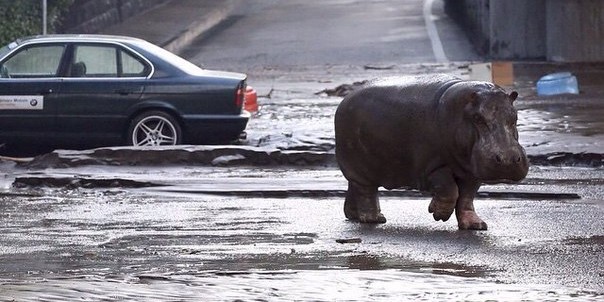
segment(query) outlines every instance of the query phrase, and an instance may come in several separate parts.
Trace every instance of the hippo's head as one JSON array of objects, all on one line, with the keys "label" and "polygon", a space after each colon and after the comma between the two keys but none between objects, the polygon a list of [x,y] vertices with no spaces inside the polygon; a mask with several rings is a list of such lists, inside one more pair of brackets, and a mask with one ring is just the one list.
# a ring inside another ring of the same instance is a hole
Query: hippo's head
[{"label": "hippo's head", "polygon": [[485,82],[465,82],[453,86],[445,94],[444,109],[441,113],[441,121],[445,121],[450,124],[441,124],[441,128],[445,141],[454,141],[445,145],[454,147],[448,151],[455,158],[462,170],[483,182],[492,183],[506,181],[520,181],[528,174],[528,160],[524,150],[518,142],[517,119],[517,112],[513,105],[518,95],[516,91],[508,94],[501,87]]},{"label": "hippo's head", "polygon": [[519,181],[525,178],[528,172],[528,160],[524,150],[518,141],[517,120],[517,112],[513,104],[519,94],[515,91],[508,94],[500,87],[488,84],[484,89],[478,89],[471,92],[463,110],[464,123],[471,131],[471,142],[470,169],[473,175],[478,179],[485,182],[496,182],[508,180]]}]

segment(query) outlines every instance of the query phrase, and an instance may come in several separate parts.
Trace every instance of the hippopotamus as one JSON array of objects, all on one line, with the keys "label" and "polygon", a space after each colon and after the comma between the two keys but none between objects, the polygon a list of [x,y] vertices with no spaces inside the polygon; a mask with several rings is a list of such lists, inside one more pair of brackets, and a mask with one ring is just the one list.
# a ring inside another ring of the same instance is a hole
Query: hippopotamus
[{"label": "hippopotamus", "polygon": [[519,93],[513,91],[509,94],[502,88],[489,82],[477,81],[465,81],[449,75],[432,75],[389,78],[374,80],[347,95],[338,106],[335,117],[336,160],[348,184],[344,206],[344,214],[349,220],[364,223],[385,223],[386,219],[381,212],[378,197],[378,188],[383,187],[389,190],[398,188],[415,189],[431,193],[432,197],[428,210],[436,221],[447,221],[455,211],[459,230],[487,230],[487,225],[475,212],[473,200],[482,183],[518,182],[526,177],[529,166],[525,151],[518,141],[517,112],[513,105]]}]

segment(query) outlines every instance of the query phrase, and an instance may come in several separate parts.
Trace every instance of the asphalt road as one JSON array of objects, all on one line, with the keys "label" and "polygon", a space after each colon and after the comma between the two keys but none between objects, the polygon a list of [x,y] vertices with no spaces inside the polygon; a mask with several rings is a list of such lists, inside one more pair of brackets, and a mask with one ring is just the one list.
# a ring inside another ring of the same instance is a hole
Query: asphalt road
[{"label": "asphalt road", "polygon": [[437,60],[424,16],[428,15],[428,23],[434,25],[437,29],[435,33],[441,41],[448,59],[458,61],[476,60],[478,57],[469,44],[466,37],[448,17],[444,14],[441,1],[436,1],[427,15],[424,11],[424,1],[368,0],[331,0],[310,2],[301,0],[284,1],[270,0],[249,0],[239,7],[235,14],[212,33],[190,46],[183,54],[192,61],[208,68],[228,69],[249,72],[256,68],[319,65],[359,65],[370,64],[379,65],[397,63],[436,62]]},{"label": "asphalt road", "polygon": [[[250,125],[251,140],[244,145],[207,147],[191,146],[142,151],[129,148],[112,148],[95,151],[57,152],[37,159],[27,166],[2,163],[0,206],[0,288],[8,298],[0,301],[48,301],[103,298],[127,301],[226,301],[237,300],[387,301],[404,299],[434,301],[519,301],[599,301],[604,296],[604,224],[604,169],[598,167],[533,166],[526,180],[517,185],[484,185],[476,202],[478,212],[489,225],[488,232],[458,231],[454,220],[436,223],[426,209],[430,198],[410,192],[383,193],[382,208],[389,222],[374,227],[346,221],[341,210],[346,183],[333,161],[332,115],[340,98],[313,95],[324,84],[315,82],[296,92],[275,90],[271,99],[264,99],[262,112]],[[547,119],[548,111],[530,113],[530,120]],[[556,124],[541,130],[545,133],[556,132]]]},{"label": "asphalt road", "polygon": [[[0,301],[50,301],[99,298],[126,301],[222,301],[242,300],[387,301],[399,299],[417,299],[429,301],[519,301],[598,301],[604,296],[602,256],[604,252],[602,169],[584,168],[534,167],[521,185],[491,185],[480,190],[487,195],[476,200],[477,211],[489,224],[489,231],[458,231],[454,221],[435,222],[427,210],[430,197],[402,192],[382,196],[382,209],[389,221],[382,225],[363,225],[347,221],[342,212],[344,181],[337,169],[321,165],[299,166],[259,166],[242,163],[223,167],[208,167],[180,159],[178,165],[122,166],[124,162],[114,161],[117,166],[77,165],[88,160],[86,152],[75,152],[69,161],[74,168],[21,169],[5,164],[2,170],[11,172],[1,184],[5,187],[13,181],[21,187],[0,196],[0,261],[0,287],[4,295]],[[168,150],[139,158],[156,159],[174,156]],[[117,159],[130,152],[127,148],[113,152]],[[211,154],[220,158],[221,152],[215,150]]]},{"label": "asphalt road", "polygon": [[[374,301],[411,300],[436,301],[544,301],[601,301],[604,296],[604,169],[600,166],[573,167],[533,166],[526,180],[518,185],[485,185],[475,206],[490,228],[485,232],[458,231],[454,221],[434,222],[427,210],[429,197],[407,192],[384,194],[381,205],[389,223],[373,227],[345,221],[342,210],[345,181],[335,165],[323,159],[333,157],[333,114],[340,98],[315,93],[345,83],[387,75],[442,72],[464,76],[463,64],[439,63],[423,19],[423,1],[373,1],[333,0],[317,2],[262,0],[249,0],[230,21],[188,49],[184,55],[208,67],[249,72],[251,83],[260,90],[262,111],[249,123],[250,140],[236,146],[210,148],[194,146],[142,151],[124,148],[89,151],[57,153],[37,160],[31,166],[17,166],[10,162],[0,162],[0,301],[247,301],[251,300]],[[531,152],[559,148],[567,137],[579,133],[588,149],[597,148],[602,132],[598,119],[573,119],[588,110],[565,110],[564,102],[522,102],[520,137]],[[463,41],[452,28],[442,29],[447,19],[435,18],[448,60],[464,60]],[[268,156],[282,164],[265,161]]]}]

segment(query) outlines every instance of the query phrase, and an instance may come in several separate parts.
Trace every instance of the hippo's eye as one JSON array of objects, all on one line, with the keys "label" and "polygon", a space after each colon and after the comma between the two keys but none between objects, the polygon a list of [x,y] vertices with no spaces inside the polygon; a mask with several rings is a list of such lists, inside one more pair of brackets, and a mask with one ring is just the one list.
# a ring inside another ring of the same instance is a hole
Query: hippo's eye
[{"label": "hippo's eye", "polygon": [[479,114],[473,114],[472,117],[473,122],[477,124],[485,124],[485,121],[483,117]]},{"label": "hippo's eye", "polygon": [[514,119],[509,121],[509,125],[514,128],[517,127],[517,119]]}]

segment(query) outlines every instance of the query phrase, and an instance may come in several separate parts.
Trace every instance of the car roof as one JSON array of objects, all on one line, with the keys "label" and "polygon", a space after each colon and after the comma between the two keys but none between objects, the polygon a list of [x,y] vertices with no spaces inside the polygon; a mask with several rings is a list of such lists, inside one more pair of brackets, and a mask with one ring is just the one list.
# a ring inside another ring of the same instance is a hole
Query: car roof
[{"label": "car roof", "polygon": [[20,38],[15,41],[18,44],[25,44],[31,42],[100,42],[118,42],[127,44],[131,44],[150,43],[146,41],[138,38],[125,36],[113,35],[87,34],[55,34],[51,35],[43,35],[29,36]]},{"label": "car roof", "polygon": [[[247,77],[243,74],[208,70],[204,70],[168,51],[163,50],[182,61],[183,62],[176,62],[165,57],[165,55],[159,54],[152,49],[164,49],[159,46],[142,39],[127,36],[92,34],[52,34],[50,35],[41,35],[21,37],[14,41],[15,47],[32,43],[54,43],[87,42],[114,43],[118,43],[130,48],[143,57],[156,69],[162,66],[192,75],[199,75],[201,70],[203,75],[210,76],[230,77],[241,80]],[[184,68],[183,65],[186,67],[186,65],[194,66],[195,70]],[[155,56],[156,60],[149,59]],[[183,64],[185,62],[188,64]]]}]

